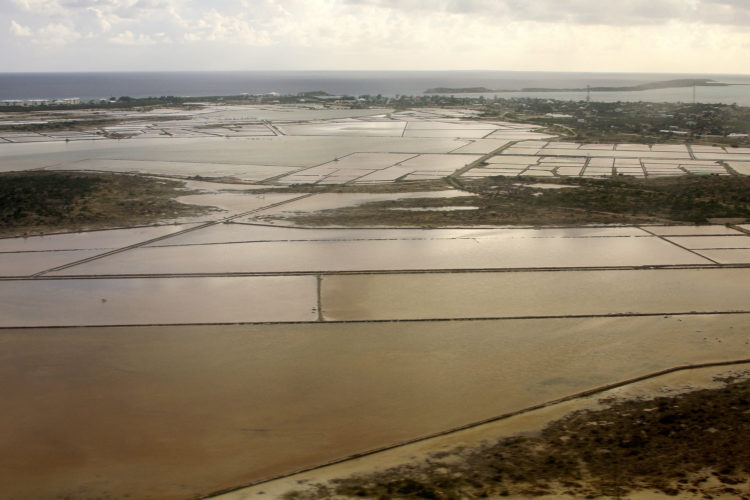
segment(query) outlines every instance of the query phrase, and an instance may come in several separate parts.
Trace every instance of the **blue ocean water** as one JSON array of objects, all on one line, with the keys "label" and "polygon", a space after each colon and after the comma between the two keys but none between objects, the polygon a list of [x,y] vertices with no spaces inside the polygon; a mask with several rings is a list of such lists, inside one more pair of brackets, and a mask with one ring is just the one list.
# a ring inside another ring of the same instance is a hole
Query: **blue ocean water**
[{"label": "blue ocean water", "polygon": [[[697,87],[696,100],[704,102],[750,105],[750,75],[595,73],[523,72],[489,71],[279,71],[272,72],[238,71],[234,72],[118,72],[84,73],[0,73],[0,99],[18,99],[79,97],[83,99],[93,99],[126,96],[140,97],[157,96],[204,96],[270,93],[295,94],[300,92],[321,90],[337,95],[421,95],[426,89],[434,87],[485,87],[493,89],[518,90],[524,88],[582,88],[588,86],[623,86],[675,79],[692,78],[708,78],[727,83],[742,84],[725,87]],[[591,95],[592,100],[606,101],[693,102],[692,87],[634,92],[596,92]],[[571,100],[585,99],[585,92],[516,93],[497,93],[501,97],[536,97]]]}]

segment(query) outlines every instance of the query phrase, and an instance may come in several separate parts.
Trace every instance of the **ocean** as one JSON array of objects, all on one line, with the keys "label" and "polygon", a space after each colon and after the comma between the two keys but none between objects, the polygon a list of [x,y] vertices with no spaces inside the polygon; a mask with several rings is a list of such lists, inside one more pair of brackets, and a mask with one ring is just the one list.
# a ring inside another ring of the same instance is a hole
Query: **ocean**
[{"label": "ocean", "polygon": [[[735,84],[727,87],[696,87],[696,100],[700,102],[735,104],[750,106],[750,75],[610,73],[515,72],[501,71],[249,71],[211,72],[111,72],[89,73],[0,73],[0,100],[19,99],[78,97],[85,100],[125,96],[139,97],[158,96],[188,96],[192,97],[266,93],[295,94],[302,92],[322,90],[335,95],[381,95],[391,97],[399,95],[422,95],[426,89],[436,87],[462,88],[469,87],[515,90],[526,88],[583,88],[587,86],[625,86],[676,79],[708,78],[721,82]],[[631,92],[591,92],[591,100],[600,101],[693,102],[693,91],[692,87]],[[585,92],[503,92],[495,94],[482,94],[486,97],[535,97],[569,100],[582,100],[586,98]],[[479,94],[460,94],[465,97]]]}]

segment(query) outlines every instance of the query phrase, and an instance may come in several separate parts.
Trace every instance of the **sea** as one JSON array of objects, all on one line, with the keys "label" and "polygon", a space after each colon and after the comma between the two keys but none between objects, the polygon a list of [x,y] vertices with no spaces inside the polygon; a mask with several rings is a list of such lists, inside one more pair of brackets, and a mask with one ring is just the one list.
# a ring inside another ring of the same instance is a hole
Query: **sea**
[{"label": "sea", "polygon": [[[136,97],[165,96],[197,97],[276,93],[287,95],[313,91],[324,91],[334,95],[380,95],[388,97],[403,95],[422,95],[426,89],[437,87],[458,88],[481,87],[511,91],[485,94],[455,94],[459,96],[478,96],[508,98],[530,97],[578,101],[586,99],[586,92],[516,92],[524,88],[579,88],[603,86],[627,86],[676,79],[709,79],[732,85],[695,88],[696,102],[734,104],[750,106],[750,75],[622,73],[525,72],[503,71],[195,71],[186,72],[0,73],[0,100],[15,99],[58,99],[76,97],[86,100],[126,96]],[[591,100],[605,102],[694,102],[693,87],[624,92],[591,92]]]}]

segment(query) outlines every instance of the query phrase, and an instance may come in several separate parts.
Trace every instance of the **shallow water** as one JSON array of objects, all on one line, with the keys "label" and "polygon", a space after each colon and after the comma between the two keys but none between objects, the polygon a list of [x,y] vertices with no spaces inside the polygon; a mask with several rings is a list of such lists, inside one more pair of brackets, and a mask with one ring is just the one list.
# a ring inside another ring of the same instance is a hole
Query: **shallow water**
[{"label": "shallow water", "polygon": [[309,213],[324,210],[335,209],[355,206],[370,202],[393,200],[421,198],[448,198],[466,196],[470,196],[469,192],[450,190],[394,193],[321,193],[276,207],[264,210],[258,214],[262,216],[275,215],[282,216],[286,214],[292,214]]},{"label": "shallow water", "polygon": [[313,321],[317,319],[317,297],[315,277],[307,276],[278,277],[231,277],[115,279],[37,280],[20,280],[0,282],[0,327],[159,324],[220,323],[275,321]]},{"label": "shallow water", "polygon": [[744,291],[750,278],[750,270],[702,269],[698,270],[635,270],[427,274],[361,275],[324,276],[322,284],[323,315],[326,320],[363,320],[516,317],[525,317],[636,313],[671,313],[729,311],[750,311],[750,299]]},{"label": "shallow water", "polygon": [[750,249],[714,249],[710,250],[699,250],[695,252],[700,254],[720,264],[746,264],[750,263]]},{"label": "shallow water", "polygon": [[355,153],[335,160],[320,166],[300,171],[278,179],[280,183],[292,184],[299,183],[319,183],[324,184],[353,182],[357,183],[382,182],[391,182],[407,175],[428,175],[433,178],[438,178],[447,175],[479,158],[481,155],[455,154],[430,154],[410,155],[387,153]]},{"label": "shallow water", "polygon": [[475,210],[479,210],[481,207],[469,206],[442,206],[440,207],[422,207],[400,208],[389,208],[386,210],[398,211],[421,212],[447,212],[456,211]]},{"label": "shallow water", "polygon": [[728,235],[733,235],[738,236],[743,233],[722,225],[710,225],[692,226],[684,225],[682,226],[640,226],[649,231],[657,235],[672,236],[693,236]]},{"label": "shallow water", "polygon": [[21,499],[68,497],[158,498],[167,500],[190,498],[463,425],[596,387],[678,365],[733,359],[746,350],[748,315],[705,316],[358,324],[334,324],[86,328],[0,330],[0,396],[5,404],[0,420],[5,437],[0,443],[0,480],[6,496]]},{"label": "shallow water", "polygon": [[505,146],[509,141],[494,139],[479,139],[452,152],[454,153],[473,153],[486,154],[492,152],[501,147]]},{"label": "shallow water", "polygon": [[[465,140],[434,138],[343,137],[296,137],[285,136],[265,138],[189,138],[89,141],[77,141],[69,143],[7,144],[0,146],[0,169],[4,171],[31,169],[45,167],[74,167],[76,162],[87,160],[117,160],[138,161],[141,169],[148,172],[148,162],[227,164],[241,166],[254,165],[292,167],[312,167],[355,152],[392,153],[446,153],[469,143]],[[207,176],[214,174],[210,170],[198,173]]]},{"label": "shallow water", "polygon": [[85,160],[63,165],[57,165],[48,168],[52,170],[95,171],[129,173],[131,172],[167,176],[185,177],[202,176],[219,178],[228,177],[246,181],[256,182],[293,172],[300,167],[295,167],[260,165],[240,165],[211,163],[135,160]]},{"label": "shallow water", "polygon": [[[407,121],[406,131],[415,130],[486,130],[488,133],[501,127],[491,122],[483,122],[436,120],[414,121]],[[530,126],[526,128],[534,128]]]},{"label": "shallow water", "polygon": [[74,262],[106,252],[100,249],[98,250],[88,250],[38,251],[0,254],[0,276],[10,277],[17,276],[28,276],[66,264]]},{"label": "shallow water", "polygon": [[330,123],[288,124],[282,125],[279,127],[285,134],[292,135],[336,135],[377,136],[401,137],[407,122],[392,121],[384,122],[366,121],[364,122]]},{"label": "shallow water", "polygon": [[222,212],[212,214],[211,218],[215,219],[234,215],[257,209],[274,204],[300,197],[303,194],[297,193],[269,193],[253,194],[238,192],[223,192],[225,193],[202,194],[189,195],[176,198],[176,201],[187,204],[211,207],[215,207],[221,210]]},{"label": "shallow water", "polygon": [[750,237],[745,235],[739,236],[704,236],[682,237],[672,237],[666,239],[686,248],[697,250],[702,249],[750,249]]},{"label": "shallow water", "polygon": [[750,162],[746,162],[728,161],[728,165],[738,173],[745,175],[750,175]]},{"label": "shallow water", "polygon": [[468,154],[454,155],[424,154],[407,160],[401,163],[402,166],[413,169],[418,172],[426,170],[443,172],[446,174],[450,173],[480,158],[482,155],[474,155]]},{"label": "shallow water", "polygon": [[[367,240],[397,240],[408,241],[412,240],[481,239],[532,239],[555,238],[602,238],[649,237],[648,233],[633,227],[584,227],[576,228],[514,229],[492,228],[455,229],[395,229],[274,227],[269,225],[251,224],[218,224],[185,234],[159,241],[149,246],[163,246],[209,244],[237,242],[292,241],[344,241]],[[346,199],[342,201],[335,199],[339,194],[329,193],[298,201],[302,203],[320,196],[334,198],[334,202],[351,202]],[[419,197],[423,193],[410,193],[415,197]],[[359,200],[360,194],[351,194]],[[350,194],[340,194],[347,199]]]},{"label": "shallow water", "polygon": [[23,252],[53,250],[106,249],[120,248],[167,235],[179,232],[194,226],[194,224],[183,224],[179,225],[168,225],[123,229],[67,233],[38,236],[7,238],[0,238],[0,252]]},{"label": "shallow water", "polygon": [[458,128],[456,129],[408,129],[404,132],[403,137],[424,137],[447,138],[461,138],[482,139],[492,134],[494,129],[466,129]]},{"label": "shallow water", "polygon": [[455,239],[451,240],[339,241],[264,242],[177,247],[140,248],[63,270],[59,274],[66,275],[87,274],[146,274],[256,272],[306,272],[329,271],[463,269],[670,265],[709,264],[709,261],[660,239],[644,237],[640,238],[551,238],[541,245],[534,239],[508,238]]}]

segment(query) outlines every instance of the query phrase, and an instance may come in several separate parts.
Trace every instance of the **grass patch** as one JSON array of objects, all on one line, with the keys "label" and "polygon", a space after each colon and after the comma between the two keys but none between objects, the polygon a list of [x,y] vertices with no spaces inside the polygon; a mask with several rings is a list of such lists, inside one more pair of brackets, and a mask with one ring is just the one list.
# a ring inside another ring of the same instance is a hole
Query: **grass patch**
[{"label": "grass patch", "polygon": [[67,230],[95,229],[136,225],[154,222],[165,219],[202,213],[208,209],[183,204],[172,199],[190,193],[180,189],[185,184],[179,181],[163,180],[131,175],[111,174],[44,172],[13,172],[0,174],[0,234],[7,236]]}]

